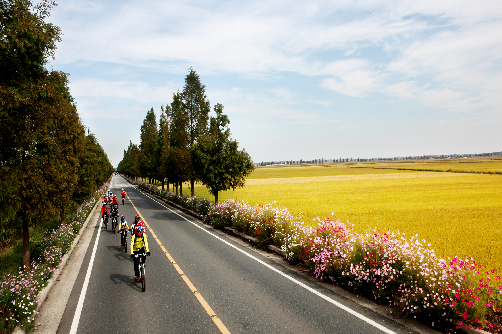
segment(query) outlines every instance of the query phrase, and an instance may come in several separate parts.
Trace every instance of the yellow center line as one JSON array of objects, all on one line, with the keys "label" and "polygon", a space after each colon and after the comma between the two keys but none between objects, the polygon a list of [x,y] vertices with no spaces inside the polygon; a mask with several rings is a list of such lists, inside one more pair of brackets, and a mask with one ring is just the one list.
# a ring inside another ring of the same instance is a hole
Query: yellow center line
[{"label": "yellow center line", "polygon": [[126,195],[128,199],[148,229],[149,229],[152,236],[156,241],[168,259],[173,265],[176,270],[182,278],[191,291],[192,291],[199,302],[219,329],[220,329],[221,333],[230,334],[229,330],[226,327],[221,320],[217,317],[215,313],[209,305],[184,273],[181,268],[176,262],[163,245],[144,218],[131,200],[127,194]]}]

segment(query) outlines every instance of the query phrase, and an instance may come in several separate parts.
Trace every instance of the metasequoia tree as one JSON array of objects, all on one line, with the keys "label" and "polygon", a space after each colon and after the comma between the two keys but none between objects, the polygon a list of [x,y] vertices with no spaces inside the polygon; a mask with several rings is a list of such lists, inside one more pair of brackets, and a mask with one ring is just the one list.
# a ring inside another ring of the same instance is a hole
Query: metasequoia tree
[{"label": "metasequoia tree", "polygon": [[145,118],[141,127],[140,142],[140,152],[141,152],[139,165],[141,174],[144,177],[148,177],[151,184],[153,178],[155,178],[156,174],[156,156],[157,136],[158,134],[156,116],[152,107],[147,113]]},{"label": "metasequoia tree", "polygon": [[[155,155],[157,159],[157,179],[161,180],[162,184],[162,190],[164,190],[165,183],[164,178],[167,177],[167,160],[169,152],[170,144],[169,119],[171,112],[171,108],[168,104],[166,107],[167,108],[161,107],[161,113],[159,121],[159,125],[157,141],[156,151]],[[169,188],[169,182],[166,187]]]},{"label": "metasequoia tree", "polygon": [[48,56],[53,56],[56,48],[55,43],[59,41],[60,29],[50,23],[45,22],[53,5],[51,1],[43,1],[35,7],[29,0],[15,0],[11,1],[0,1],[0,143],[0,161],[1,165],[0,176],[1,192],[6,191],[2,200],[2,207],[8,206],[19,215],[23,226],[23,266],[30,267],[29,228],[35,214],[49,214],[54,208],[49,200],[51,189],[44,174],[46,167],[59,162],[51,160],[51,151],[54,147],[54,141],[47,128],[55,119],[54,108],[49,107],[55,104],[55,100],[50,93],[55,84],[44,66]]},{"label": "metasequoia tree", "polygon": [[137,145],[130,142],[130,143],[126,151],[125,149],[123,158],[119,164],[118,163],[117,171],[124,174],[129,176],[133,179],[136,179],[140,174],[139,166],[140,156],[140,151]]},{"label": "metasequoia tree", "polygon": [[209,134],[202,136],[195,145],[191,148],[192,161],[196,176],[209,190],[215,196],[215,203],[218,203],[218,192],[244,186],[245,182],[245,177],[254,170],[254,166],[248,153],[243,150],[239,152],[237,141],[231,139],[228,125],[230,122],[227,116],[223,114],[223,105],[217,104],[214,108],[217,117],[211,117],[210,124]]},{"label": "metasequoia tree", "polygon": [[[191,67],[189,73],[185,79],[185,85],[182,94],[182,106],[187,117],[185,126],[186,126],[188,137],[188,141],[187,145],[189,150],[196,142],[199,138],[207,133],[210,108],[210,104],[205,95],[205,86],[201,84],[198,74]],[[191,195],[194,196],[195,173],[191,168],[190,173]]]},{"label": "metasequoia tree", "polygon": [[181,195],[183,182],[188,181],[193,174],[190,157],[189,148],[190,139],[189,128],[189,115],[187,111],[184,107],[181,94],[178,92],[173,95],[173,101],[171,104],[171,117],[170,146],[168,162],[167,161],[168,174],[172,180],[176,187],[176,194],[178,191],[178,187],[180,187]]},{"label": "metasequoia tree", "polygon": [[51,151],[49,152],[52,163],[45,166],[46,179],[52,188],[52,198],[48,199],[57,206],[60,212],[61,223],[65,224],[65,210],[72,199],[74,190],[78,180],[80,164],[80,156],[83,154],[85,142],[85,130],[81,122],[75,105],[69,91],[67,77],[65,73],[52,71],[50,74],[50,84],[46,86],[48,90],[47,94],[53,97],[53,103],[45,106],[46,109],[45,114],[53,114],[48,119],[45,135],[49,136],[52,143]]},{"label": "metasequoia tree", "polygon": [[83,154],[80,156],[78,184],[75,189],[73,197],[76,202],[80,203],[91,196],[97,188],[99,188],[109,177],[113,171],[113,167],[103,149],[93,133],[89,133],[85,138]]},{"label": "metasequoia tree", "polygon": [[[21,222],[23,237],[23,266],[30,267],[30,227],[55,216],[59,211],[62,223],[64,222],[65,208],[73,199],[80,198],[80,192],[75,190],[82,174],[80,170],[86,148],[85,131],[77,112],[73,99],[69,93],[67,75],[61,72],[47,70],[45,66],[49,56],[53,56],[60,33],[59,28],[45,21],[54,5],[54,1],[42,0],[36,7],[28,0],[1,0],[0,5],[0,186],[0,222],[2,230],[4,221]],[[100,170],[110,171],[111,166],[105,154],[105,161],[101,162]]]}]

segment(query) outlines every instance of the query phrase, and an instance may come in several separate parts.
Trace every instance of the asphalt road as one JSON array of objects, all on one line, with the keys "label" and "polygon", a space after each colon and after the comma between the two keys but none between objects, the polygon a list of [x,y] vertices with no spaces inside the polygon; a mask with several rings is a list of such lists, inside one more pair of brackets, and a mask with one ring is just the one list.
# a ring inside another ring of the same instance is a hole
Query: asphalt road
[{"label": "asphalt road", "polygon": [[[133,260],[120,247],[120,235],[110,232],[111,221],[107,230],[102,228],[99,221],[90,222],[94,232],[59,325],[57,333],[69,333],[72,327],[79,333],[221,333],[226,331],[235,333],[410,333],[408,329],[321,286],[288,269],[262,252],[257,252],[211,228],[173,211],[130,185],[120,177],[114,176],[110,190],[120,198],[120,189],[124,187],[129,197],[125,205],[120,205],[119,214],[124,215],[130,224],[138,210],[146,222],[151,256],[147,258],[146,265],[147,284],[145,293],[141,291],[140,284],[134,282]],[[90,267],[92,270],[86,286],[86,277]],[[83,305],[78,313],[79,299]],[[171,263],[168,254],[176,264]]]}]

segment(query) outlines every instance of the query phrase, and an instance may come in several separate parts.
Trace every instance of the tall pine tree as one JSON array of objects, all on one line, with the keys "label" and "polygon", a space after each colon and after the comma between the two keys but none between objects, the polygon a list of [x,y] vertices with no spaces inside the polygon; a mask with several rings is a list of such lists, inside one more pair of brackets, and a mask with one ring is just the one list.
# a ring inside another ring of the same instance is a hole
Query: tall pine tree
[{"label": "tall pine tree", "polygon": [[157,137],[158,133],[156,117],[152,107],[147,113],[145,118],[141,127],[140,141],[140,162],[139,166],[142,177],[148,177],[150,184],[157,175],[156,171],[157,167],[157,159],[155,154],[157,145]]},{"label": "tall pine tree", "polygon": [[[182,94],[182,106],[186,114],[187,120],[186,127],[186,131],[188,135],[188,150],[196,143],[199,138],[207,133],[210,108],[210,105],[205,94],[205,86],[200,81],[198,74],[191,67],[189,72],[185,79],[185,85]],[[189,177],[191,185],[191,195],[194,196],[195,173],[192,168],[189,168]]]}]

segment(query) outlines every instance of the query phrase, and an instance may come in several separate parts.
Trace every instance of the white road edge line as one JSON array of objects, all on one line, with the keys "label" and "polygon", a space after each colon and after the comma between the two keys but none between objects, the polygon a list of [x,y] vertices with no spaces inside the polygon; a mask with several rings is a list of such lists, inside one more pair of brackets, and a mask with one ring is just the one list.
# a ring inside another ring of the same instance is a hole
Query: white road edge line
[{"label": "white road edge line", "polygon": [[321,293],[299,281],[293,278],[273,267],[263,261],[244,251],[232,244],[195,223],[166,206],[162,203],[158,201],[154,198],[138,189],[140,192],[151,199],[190,223],[209,234],[242,253],[286,278],[293,282],[318,296],[332,304],[342,309],[358,318],[388,334],[396,334],[395,332],[383,326],[359,313],[340,303]]},{"label": "white road edge line", "polygon": [[92,270],[98,243],[100,236],[102,224],[102,218],[101,220],[98,231],[93,250],[89,264],[84,282],[79,299],[75,312],[71,328],[69,334],[76,334],[78,327],[84,301]]}]

